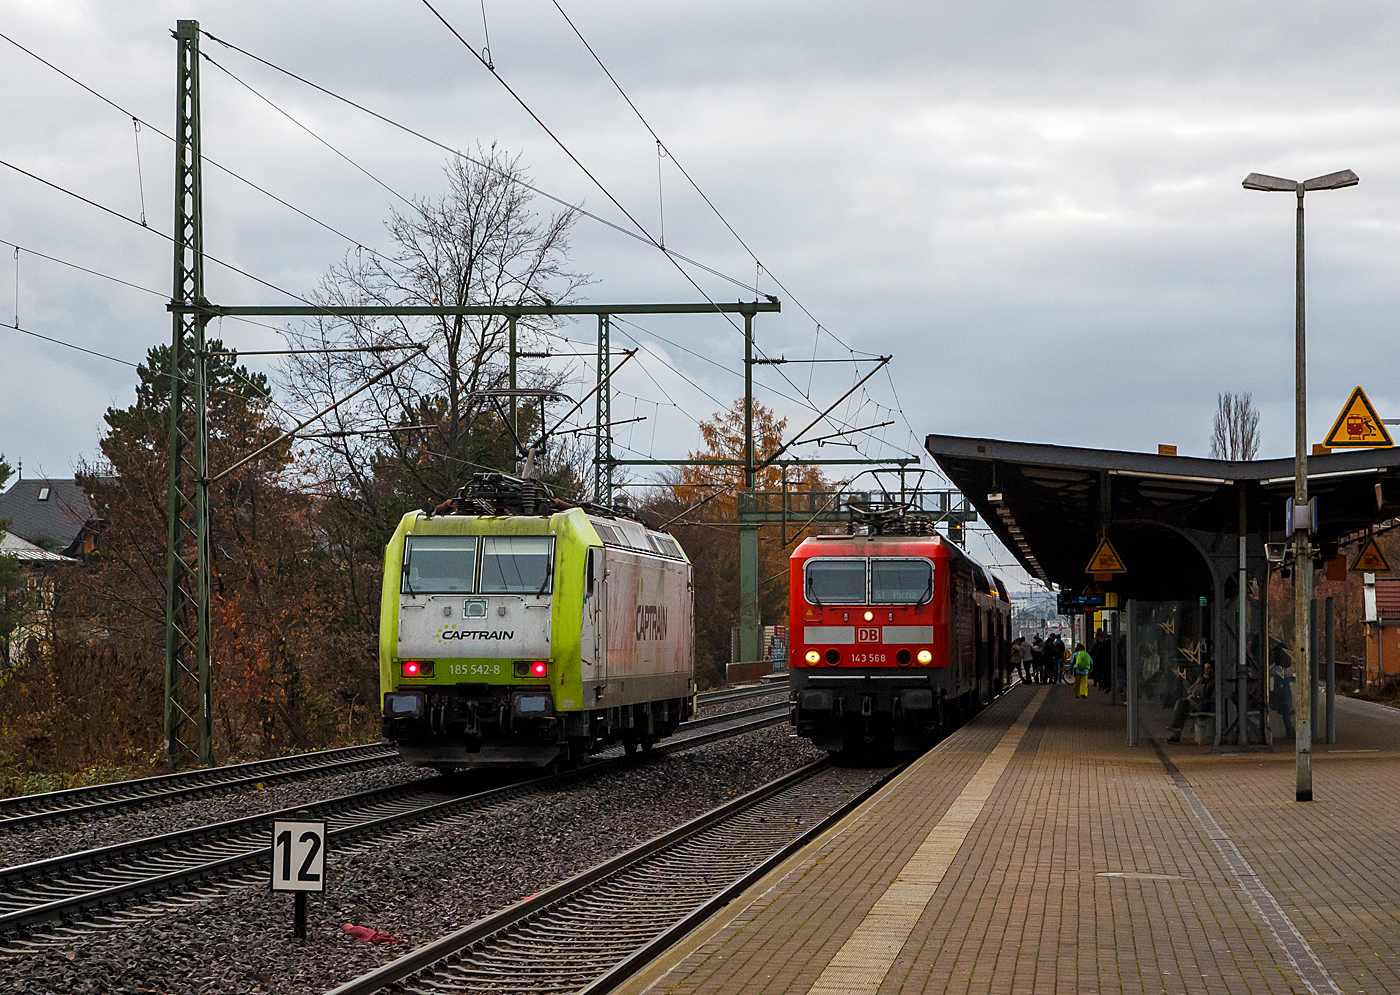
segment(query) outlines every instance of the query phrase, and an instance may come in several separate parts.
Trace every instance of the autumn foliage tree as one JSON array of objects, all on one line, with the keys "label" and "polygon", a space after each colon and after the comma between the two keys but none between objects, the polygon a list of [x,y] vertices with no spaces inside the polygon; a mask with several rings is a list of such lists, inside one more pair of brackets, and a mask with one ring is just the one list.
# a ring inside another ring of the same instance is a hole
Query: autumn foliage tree
[{"label": "autumn foliage tree", "polygon": [[[647,511],[669,525],[691,558],[695,571],[697,677],[703,685],[723,682],[725,665],[731,660],[732,633],[737,623],[740,590],[738,524],[740,493],[745,490],[744,467],[720,464],[682,467],[669,478],[665,495],[646,504]],[[812,514],[795,514],[786,531],[786,546],[781,524],[763,526],[759,531],[760,615],[765,626],[787,624],[787,561],[794,544],[818,529],[803,526]],[[790,507],[817,509],[823,502],[816,496],[829,487],[817,468],[770,465],[756,472],[753,490],[775,496],[767,498],[777,510],[784,486],[791,496]],[[742,461],[744,457],[744,400],[739,398],[727,409],[700,423],[702,449],[688,455],[690,460]],[[753,408],[753,432],[757,462],[782,446],[787,422],[757,402]]]},{"label": "autumn foliage tree", "polygon": [[[216,339],[210,342],[208,407],[210,487],[211,625],[216,750],[221,754],[276,751],[284,745],[305,746],[365,730],[375,693],[366,681],[373,668],[336,638],[333,606],[322,579],[335,568],[324,551],[317,525],[318,502],[297,486],[298,469],[289,446],[277,446],[225,475],[221,473],[281,436],[265,377],[241,367]],[[147,362],[139,368],[136,404],[104,415],[108,430],[100,444],[106,466],[81,478],[106,524],[97,554],[89,560],[83,603],[74,603],[91,635],[115,648],[135,671],[152,675],[149,686],[163,688],[168,489],[169,347],[150,349]],[[160,727],[158,694],[154,727]]]}]

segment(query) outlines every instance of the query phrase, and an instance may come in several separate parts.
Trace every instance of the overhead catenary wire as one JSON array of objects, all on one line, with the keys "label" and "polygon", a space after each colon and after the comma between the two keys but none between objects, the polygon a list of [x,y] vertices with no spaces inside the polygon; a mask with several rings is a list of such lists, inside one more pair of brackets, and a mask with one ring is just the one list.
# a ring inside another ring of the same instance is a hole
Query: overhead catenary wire
[{"label": "overhead catenary wire", "polygon": [[[748,287],[741,281],[687,257],[682,256],[667,249],[642,226],[574,155],[514,91],[495,69],[494,65],[488,65],[488,70],[560,147],[637,228],[639,235],[589,212],[583,211],[576,205],[554,196],[516,177],[505,174],[512,182],[520,183],[523,187],[591,218],[604,223],[623,233],[628,234],[648,242],[665,253],[685,279],[708,300],[713,301],[685,270],[677,264],[677,259],[681,259],[706,271],[723,278],[739,286],[757,293],[757,287]],[[205,30],[204,34],[216,43],[235,51],[318,90],[335,99],[340,100],[378,119],[408,132],[443,149],[479,165],[486,165],[458,150],[451,148],[342,96],[311,82],[300,76],[255,55],[231,43],[217,37]],[[423,0],[424,4],[453,35],[485,66],[486,61],[427,0]],[[787,398],[803,405],[816,412],[821,410],[811,401],[810,397],[787,376],[785,372],[780,370],[778,374],[804,399]],[[204,58],[231,76],[234,75],[207,55]],[[726,319],[737,332],[739,326],[726,314]],[[833,335],[832,338],[854,354],[852,349]],[[828,416],[827,420],[836,428],[838,424]],[[761,355],[763,351],[761,347],[757,347]],[[785,396],[780,392],[774,391],[780,396]]]},{"label": "overhead catenary wire", "polygon": [[[138,182],[140,177],[139,129],[143,126],[173,143],[174,138],[158,126],[140,117],[7,35],[0,33],[0,39],[8,42],[93,96],[130,118],[137,131],[137,158]],[[223,165],[206,154],[202,154],[201,158],[203,162],[278,203],[297,214],[354,245],[363,246],[361,242],[301,209],[237,172]],[[142,185],[141,201],[142,207],[140,219],[134,222],[144,227],[149,227],[145,221],[144,193]],[[224,69],[206,55],[204,59],[219,68]]]},{"label": "overhead catenary wire", "polygon": [[[494,173],[528,191],[627,237],[654,245],[653,241],[643,235],[587,209],[579,204],[554,194],[517,176],[507,173],[455,147],[440,141],[428,135],[251,52],[233,43],[201,29],[201,34],[217,44],[236,52],[272,70],[311,88],[334,100],[338,101],[441,150]],[[728,282],[742,290],[752,293],[757,291],[746,282],[693,258],[667,249],[667,254],[678,260]]]},{"label": "overhead catenary wire", "polygon": [[[95,350],[23,327],[17,323],[13,326],[5,326],[24,335],[69,349],[135,369],[140,369],[143,364],[138,363]],[[263,399],[272,403],[285,413],[291,414],[272,402],[270,396],[236,370],[232,372],[256,390]],[[210,390],[235,396],[244,396],[236,391],[209,385]],[[176,374],[177,379],[185,383],[192,383],[189,378]],[[169,371],[161,370],[158,375],[166,378],[171,375]]]},{"label": "overhead catenary wire", "polygon": [[[277,202],[285,206],[289,209],[323,227],[335,234],[339,237],[354,245],[358,248],[364,248],[378,256],[378,253],[371,248],[364,246],[361,241],[350,236],[321,221],[308,213],[298,208],[261,187],[244,177],[231,170],[230,170],[211,160],[206,160],[213,166],[225,172],[248,185],[252,188],[262,193]],[[136,139],[138,152],[138,174],[140,169],[139,156],[139,128],[143,122],[136,115],[132,115],[118,104],[99,93],[97,91],[78,80],[70,74],[65,72],[41,57],[37,56],[37,55],[7,36],[0,35],[4,40],[9,41],[17,47],[29,54],[35,58],[74,83],[86,91],[90,93],[124,114],[128,114],[133,122],[133,126],[136,131],[137,135]],[[48,185],[60,191],[76,197],[84,202],[113,214],[116,216],[135,224],[139,224],[145,227],[149,230],[149,226],[145,225],[144,210],[144,197],[143,186],[141,191],[142,201],[142,208],[143,206],[142,217],[139,219],[133,219],[117,211],[115,211],[87,198],[83,197],[75,192],[62,187],[57,184],[52,183],[36,175],[25,170],[22,170],[10,163],[2,163],[5,165],[15,169],[20,172]],[[270,288],[299,300],[301,300],[305,303],[311,304],[314,306],[313,302],[307,301],[305,299],[294,293],[262,279],[225,261],[216,257],[208,257],[211,262],[224,267],[243,276]],[[345,156],[328,143],[325,142],[308,129],[306,129],[308,133],[313,135],[319,141],[321,141],[343,158],[358,168],[368,176],[378,182],[388,190],[400,199],[408,203],[413,203],[407,198],[403,197],[403,195],[399,194],[386,184],[384,184],[366,170],[354,163],[349,157]],[[669,250],[665,250],[663,246],[657,246],[662,248],[664,252],[667,251],[668,256],[673,255],[677,255],[677,257],[683,259],[688,263],[696,265],[705,270],[714,273],[715,275],[723,277],[740,286],[744,286],[743,282],[735,279],[710,268],[705,266],[697,261],[686,258],[677,254],[670,253]],[[241,80],[238,80],[236,76],[224,67],[216,62],[206,54],[205,56],[206,60],[213,64],[222,71],[223,71],[257,96],[266,101],[266,97],[263,97]],[[244,51],[236,46],[232,46],[225,42],[205,32],[206,35],[216,42],[227,47],[229,47],[241,52],[246,55],[248,55],[256,60],[265,64],[271,65],[270,63],[266,63],[266,60],[259,59],[255,56],[251,56],[251,54]],[[799,388],[784,374],[783,379],[787,381],[797,392],[799,394],[805,397],[807,392],[803,391]],[[674,157],[669,155],[669,151],[665,149],[664,144],[658,140],[658,146],[661,151],[660,154],[674,159]],[[168,140],[171,140],[169,135],[164,134],[160,129],[150,125],[147,122],[147,126],[150,127]],[[707,391],[703,391],[703,388],[700,388],[705,394],[722,407],[723,407],[721,402]],[[767,389],[772,390],[778,396],[783,397],[787,397],[783,392],[770,388],[765,385],[759,385]],[[75,267],[100,276],[107,278],[105,274],[96,273],[96,271],[88,270],[84,267]],[[693,416],[690,416],[689,412],[686,412],[672,401],[672,405],[685,414],[693,420]],[[816,406],[810,402],[810,398],[807,398],[806,404],[814,410],[817,410]],[[258,325],[262,327],[272,328],[274,326],[262,325],[262,323],[256,322],[250,322],[251,324]],[[685,275],[688,280],[699,289],[700,289],[689,276],[682,271],[683,275]],[[619,208],[624,210],[624,214],[628,213],[622,207],[622,205],[613,198],[612,198]],[[281,113],[285,114],[286,112],[282,111],[269,101],[267,102]],[[757,265],[758,272],[761,273],[763,268],[760,262]],[[699,385],[694,383],[694,381],[689,381],[689,378],[684,378],[694,386],[698,388]],[[279,71],[286,72],[278,67],[273,66],[271,67]],[[460,151],[456,150],[450,150],[456,154],[461,155]],[[54,259],[66,265],[72,265],[65,262],[65,261]],[[137,289],[147,290],[148,292],[157,293],[153,291],[149,291],[148,288],[139,288]],[[295,118],[290,118],[290,115],[288,115],[289,118],[302,127],[299,122],[295,122]],[[334,94],[330,94],[338,99],[345,100]],[[840,342],[840,341],[837,337],[832,336],[833,340]],[[693,183],[693,180],[687,175],[687,180]],[[645,233],[645,229],[638,225],[639,229]],[[752,289],[757,293],[757,286],[753,288],[747,288]],[[115,280],[116,282],[125,283],[126,281]],[[689,350],[685,350],[694,355],[698,355]],[[647,351],[653,355],[657,355],[650,350]],[[553,198],[563,203],[565,202],[557,198]],[[16,315],[16,324],[18,324],[18,315]],[[287,75],[295,76],[295,74],[287,73]],[[789,400],[797,400],[794,398],[786,398]],[[651,376],[650,371],[647,371],[649,377]],[[653,244],[656,244],[656,240],[652,240]],[[168,239],[169,241],[169,236],[162,236]],[[127,285],[135,287],[132,283]],[[18,294],[18,286],[16,286],[16,291]],[[576,205],[569,205],[570,207],[574,207]],[[878,439],[874,441],[884,441]],[[324,88],[316,87],[318,89],[322,89]],[[346,101],[348,103],[352,103],[354,102]],[[536,192],[544,192],[538,191],[536,187]],[[310,85],[315,86],[315,84],[308,84]],[[760,353],[763,351],[759,348]],[[322,91],[328,93],[330,91]],[[46,257],[53,259],[54,257]],[[239,319],[243,321],[247,319]],[[677,163],[678,167],[681,164]],[[730,319],[732,324],[733,324],[732,319]],[[703,358],[709,359],[706,357],[700,357]],[[703,191],[701,191],[702,195],[703,197]],[[844,346],[846,344],[840,343]],[[431,10],[431,5],[429,5],[429,6]],[[438,19],[441,19],[440,15]],[[456,34],[455,30],[453,34]],[[304,79],[303,82],[307,82]],[[506,89],[509,89],[508,85]],[[582,166],[581,162],[579,166]],[[745,247],[747,251],[747,246],[745,246]],[[276,329],[280,331],[282,329]],[[728,371],[732,373],[734,371]],[[907,421],[907,415],[906,417],[906,423]],[[465,158],[471,158],[469,157],[464,157]],[[591,174],[589,174],[591,179]],[[504,81],[502,81],[503,85]],[[543,126],[542,121],[541,124]],[[585,170],[586,174],[587,170]],[[703,290],[701,290],[702,294]],[[912,434],[912,427],[911,432]]]},{"label": "overhead catenary wire", "polygon": [[[30,246],[22,245],[0,238],[0,244],[13,248],[17,259],[20,252],[66,267],[139,291],[168,300],[168,294],[158,290],[133,283],[123,279],[35,249]],[[280,333],[283,329],[241,316],[220,316]]]},{"label": "overhead catenary wire", "polygon": [[[0,165],[19,173],[55,190],[156,235],[173,244],[175,239],[166,233],[142,224],[138,220],[82,195],[77,192],[22,168],[6,160],[0,159]],[[204,252],[205,259],[261,285],[290,297],[308,306],[320,308],[325,306],[311,301],[221,259]]]},{"label": "overhead catenary wire", "polygon": [[[420,1],[437,19],[491,74],[530,117],[560,149],[655,248],[659,249],[682,277],[711,304],[716,304],[711,297],[650,232],[588,168],[515,90],[493,66],[489,64],[433,5],[429,0]],[[818,413],[820,418],[828,418],[829,409],[822,411],[807,397],[805,404]],[[780,369],[779,375],[801,395],[803,391]],[[740,328],[731,315],[721,312],[723,318],[738,332]]]},{"label": "overhead catenary wire", "polygon": [[[853,353],[857,351],[822,326],[802,302],[765,266],[756,254],[666,145],[561,5],[559,0],[550,0],[626,103],[655,141],[659,153],[670,159],[685,179],[760,269],[766,271],[783,293],[791,300],[816,324],[818,331],[826,331],[831,338],[844,348]],[[756,277],[754,291],[758,293]]]}]

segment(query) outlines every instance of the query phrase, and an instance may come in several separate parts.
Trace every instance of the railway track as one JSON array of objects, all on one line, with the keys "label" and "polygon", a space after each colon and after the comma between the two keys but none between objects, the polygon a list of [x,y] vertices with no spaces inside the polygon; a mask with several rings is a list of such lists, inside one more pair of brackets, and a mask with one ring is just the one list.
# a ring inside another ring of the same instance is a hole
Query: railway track
[{"label": "railway track", "polygon": [[338,774],[397,763],[399,758],[392,745],[371,744],[248,763],[186,771],[172,774],[39,794],[0,799],[0,832],[25,828],[48,822],[85,818],[122,810],[179,802],[201,795],[210,795],[272,781]]},{"label": "railway track", "polygon": [[773,696],[787,691],[787,683],[785,681],[772,683],[759,687],[742,687],[720,691],[708,692],[697,695],[697,707],[702,708],[711,705],[715,705],[750,699]]},{"label": "railway track", "polygon": [[340,853],[377,845],[431,823],[538,795],[614,770],[785,721],[787,704],[779,703],[684,724],[676,737],[644,754],[605,759],[573,771],[465,795],[451,790],[451,778],[436,778],[129,842],[0,870],[0,951],[14,952],[26,949],[25,936],[46,931],[62,937],[96,927],[123,925],[150,914],[153,909],[265,878],[273,820],[295,816],[327,820],[330,848]]},{"label": "railway track", "polygon": [[671,945],[884,784],[899,768],[855,772],[823,760],[779,779],[646,844],[336,988],[329,995],[368,995],[385,990],[438,995],[452,991],[560,995],[582,991],[594,995],[610,991],[662,950]]},{"label": "railway track", "polygon": [[[31,829],[48,824],[98,817],[116,812],[181,802],[274,781],[330,776],[399,763],[399,757],[393,745],[381,743],[309,753],[263,761],[186,771],[172,774],[38,794],[0,798],[0,833]],[[780,688],[765,687],[756,689],[745,688],[703,693],[696,697],[699,707],[774,695]]]}]

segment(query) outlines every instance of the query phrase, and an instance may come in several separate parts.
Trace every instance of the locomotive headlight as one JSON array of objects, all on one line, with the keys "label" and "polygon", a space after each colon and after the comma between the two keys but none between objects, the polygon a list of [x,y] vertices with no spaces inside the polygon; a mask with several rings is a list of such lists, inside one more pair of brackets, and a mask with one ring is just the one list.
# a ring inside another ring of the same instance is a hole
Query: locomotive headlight
[{"label": "locomotive headlight", "polygon": [[864,614],[864,619],[867,621],[872,621],[874,617],[873,611],[866,611]]},{"label": "locomotive headlight", "polygon": [[409,660],[403,661],[401,669],[403,676],[411,678],[426,677],[432,677],[434,673],[434,661],[421,661]]},{"label": "locomotive headlight", "polygon": [[917,654],[917,659],[919,663],[924,664],[930,663],[932,659],[932,652],[928,649],[920,649]]},{"label": "locomotive headlight", "polygon": [[820,662],[820,652],[814,649],[806,652],[805,659],[808,664],[814,665]]},{"label": "locomotive headlight", "polygon": [[543,677],[547,676],[547,663],[544,661],[536,661],[531,663],[530,668],[531,677]]}]

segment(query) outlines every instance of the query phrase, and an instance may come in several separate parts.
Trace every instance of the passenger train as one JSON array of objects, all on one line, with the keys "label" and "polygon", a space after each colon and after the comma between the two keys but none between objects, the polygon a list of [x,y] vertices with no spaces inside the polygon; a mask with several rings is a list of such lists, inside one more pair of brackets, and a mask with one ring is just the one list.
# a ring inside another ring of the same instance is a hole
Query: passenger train
[{"label": "passenger train", "polygon": [[871,535],[821,535],[803,540],[790,557],[790,676],[791,720],[799,735],[830,751],[873,749],[922,750],[954,728],[1004,690],[1010,671],[1011,610],[1005,584],[940,535]]},{"label": "passenger train", "polygon": [[554,499],[540,481],[479,473],[471,486],[438,508],[404,515],[386,548],[379,649],[384,733],[407,763],[447,771],[461,768],[562,765],[615,744],[647,749],[694,714],[693,578],[691,564],[675,539],[637,522]]}]

